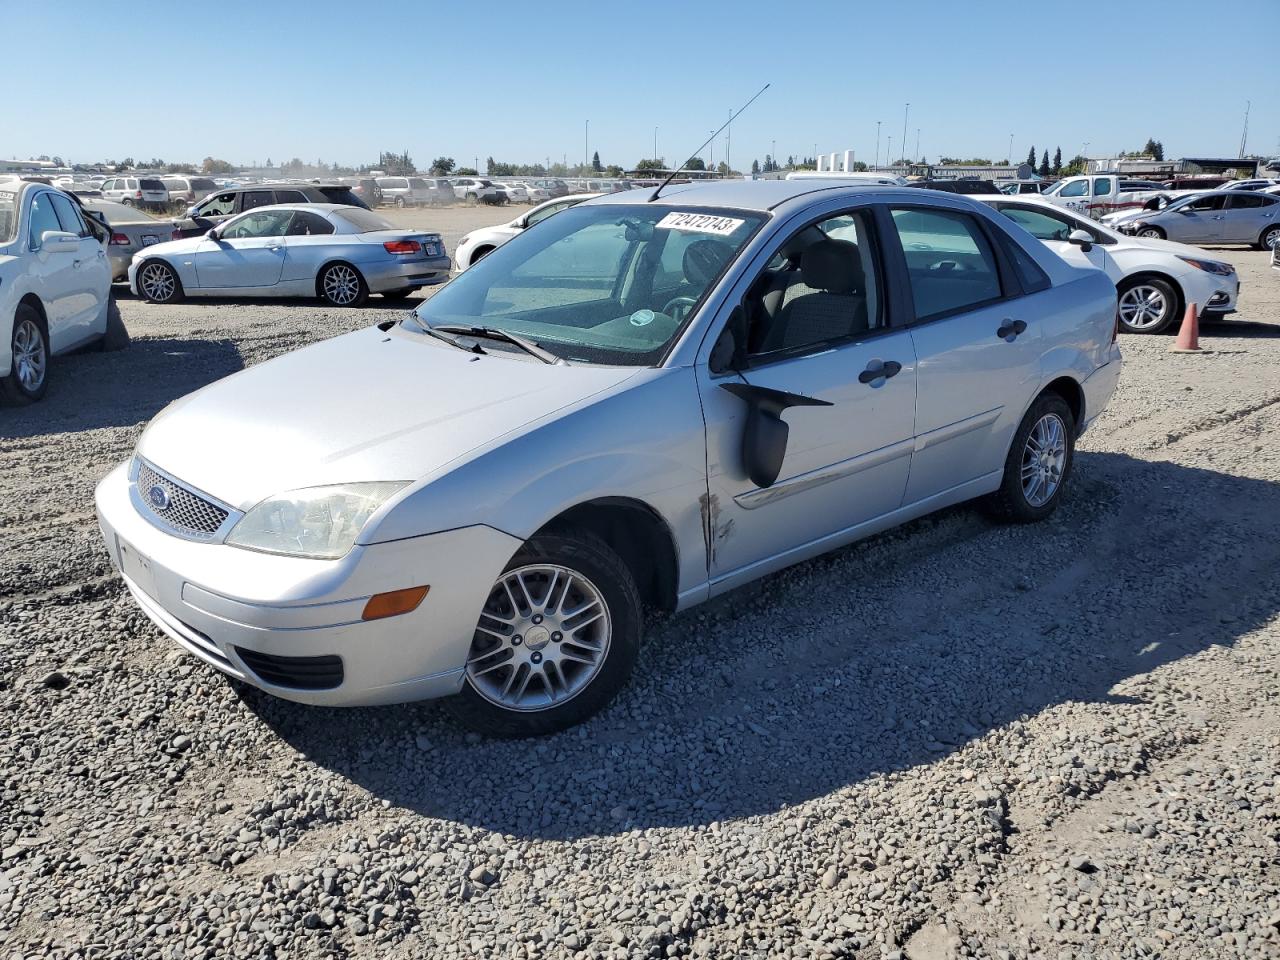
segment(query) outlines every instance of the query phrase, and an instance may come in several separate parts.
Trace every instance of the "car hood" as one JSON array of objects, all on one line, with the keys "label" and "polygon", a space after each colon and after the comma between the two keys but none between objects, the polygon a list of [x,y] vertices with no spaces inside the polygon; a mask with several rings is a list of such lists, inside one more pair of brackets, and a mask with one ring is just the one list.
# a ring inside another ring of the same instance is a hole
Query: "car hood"
[{"label": "car hood", "polygon": [[1126,246],[1152,250],[1174,255],[1188,257],[1202,261],[1211,260],[1222,262],[1222,258],[1209,255],[1202,249],[1183,243],[1161,239],[1124,236],[1123,242]]},{"label": "car hood", "polygon": [[153,419],[139,442],[137,453],[174,477],[237,508],[246,509],[275,494],[288,490],[345,482],[424,479],[469,452],[617,386],[636,374],[638,368],[545,364],[493,348],[487,355],[473,354],[409,329],[372,327],[300,349],[225,378],[174,402]]}]

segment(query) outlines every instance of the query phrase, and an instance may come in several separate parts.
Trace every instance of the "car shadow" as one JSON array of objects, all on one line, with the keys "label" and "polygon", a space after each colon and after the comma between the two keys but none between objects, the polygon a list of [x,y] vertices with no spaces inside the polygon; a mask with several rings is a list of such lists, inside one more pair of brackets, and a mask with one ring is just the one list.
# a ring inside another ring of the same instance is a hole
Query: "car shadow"
[{"label": "car shadow", "polygon": [[50,365],[48,391],[40,402],[26,406],[0,407],[0,437],[13,438],[136,425],[150,419],[172,400],[243,368],[243,358],[232,340],[148,338],[134,340],[121,352],[80,352],[60,356]]},{"label": "car shadow", "polygon": [[[416,291],[407,297],[396,300],[384,298],[381,294],[371,293],[365,302],[356,306],[340,307],[332,306],[315,297],[191,297],[181,300],[180,304],[185,307],[205,305],[218,306],[296,307],[305,306],[334,310],[398,309],[416,305],[423,297],[422,291]],[[111,291],[114,299],[145,304],[144,300],[130,291],[127,285],[115,285]],[[424,289],[430,291],[432,286]],[[163,305],[156,308],[163,309]]]},{"label": "car shadow", "polygon": [[[763,815],[883,775],[937,762],[976,738],[1066,702],[1137,702],[1113,695],[1115,685],[1216,645],[1232,644],[1276,615],[1280,598],[1274,571],[1280,563],[1280,485],[1117,454],[1080,453],[1072,493],[1049,522],[1026,526],[995,526],[967,507],[948,510],[756,582],[701,607],[652,623],[633,681],[610,707],[580,727],[542,739],[503,742],[466,734],[433,703],[345,710],[302,707],[236,683],[244,704],[300,753],[399,808],[507,834],[562,839]],[[1183,497],[1214,505],[1203,510],[1174,509]]]},{"label": "car shadow", "polygon": [[[1280,338],[1280,325],[1246,320],[1230,320],[1205,322],[1202,318],[1199,328],[1200,337],[1207,339],[1212,339],[1220,337],[1235,337],[1251,339],[1260,338]],[[1170,325],[1169,331],[1177,335],[1177,325]]]}]

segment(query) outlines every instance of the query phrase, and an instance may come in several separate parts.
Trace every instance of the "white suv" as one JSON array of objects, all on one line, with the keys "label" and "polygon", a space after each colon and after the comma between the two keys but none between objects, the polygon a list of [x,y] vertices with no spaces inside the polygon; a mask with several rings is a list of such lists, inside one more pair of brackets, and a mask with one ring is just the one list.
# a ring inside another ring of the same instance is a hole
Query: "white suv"
[{"label": "white suv", "polygon": [[453,180],[454,191],[457,198],[473,203],[482,200],[493,202],[500,194],[499,190],[489,180],[475,177],[460,177]]},{"label": "white suv", "polygon": [[160,208],[166,207],[169,202],[169,192],[163,181],[156,177],[117,177],[105,180],[101,187],[103,198],[124,204],[142,207],[150,206]]},{"label": "white suv", "polygon": [[0,179],[0,397],[13,402],[37,401],[46,391],[49,358],[101,339],[108,348],[122,347],[128,339],[110,302],[111,272],[99,225],[86,219],[72,196],[44,184]]}]

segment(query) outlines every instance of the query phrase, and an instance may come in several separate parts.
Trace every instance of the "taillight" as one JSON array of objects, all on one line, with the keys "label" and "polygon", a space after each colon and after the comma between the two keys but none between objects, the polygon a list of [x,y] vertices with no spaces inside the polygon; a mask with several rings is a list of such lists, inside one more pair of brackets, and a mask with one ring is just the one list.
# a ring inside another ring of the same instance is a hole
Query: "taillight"
[{"label": "taillight", "polygon": [[135,194],[135,198],[138,199],[142,199],[143,197],[143,193],[141,190],[137,190]]},{"label": "taillight", "polygon": [[126,235],[119,233],[112,233],[109,243],[111,245],[130,245],[130,240]]},{"label": "taillight", "polygon": [[420,242],[409,240],[400,240],[384,242],[383,246],[386,251],[393,254],[411,254],[420,252],[421,246]]},{"label": "taillight", "polygon": [[177,240],[182,239],[181,231],[175,228],[171,233],[171,240]]}]

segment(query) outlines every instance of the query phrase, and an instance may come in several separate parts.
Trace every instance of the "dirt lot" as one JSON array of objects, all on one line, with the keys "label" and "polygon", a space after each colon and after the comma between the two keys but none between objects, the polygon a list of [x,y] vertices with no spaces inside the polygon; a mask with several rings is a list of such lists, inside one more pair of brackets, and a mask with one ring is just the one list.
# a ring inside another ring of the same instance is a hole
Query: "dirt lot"
[{"label": "dirt lot", "polygon": [[[286,704],[230,684],[174,647],[136,609],[110,568],[92,516],[93,484],[129,453],[145,422],[172,399],[228,373],[312,341],[395,315],[377,301],[349,312],[308,304],[218,302],[156,307],[122,297],[122,313],[136,341],[126,353],[80,355],[57,362],[46,401],[0,415],[0,955],[18,957],[910,957],[1280,957],[1280,282],[1261,253],[1223,249],[1245,282],[1238,322],[1205,330],[1209,356],[1169,355],[1170,336],[1125,339],[1124,380],[1109,410],[1081,444],[1071,495],[1048,524],[1013,529],[993,526],[969,509],[951,510],[775,576],[706,607],[652,624],[635,680],[614,706],[582,728],[538,742],[487,742],[463,733],[433,704],[338,712]],[[464,230],[520,212],[482,208],[396,215],[443,231],[451,250]]]}]

